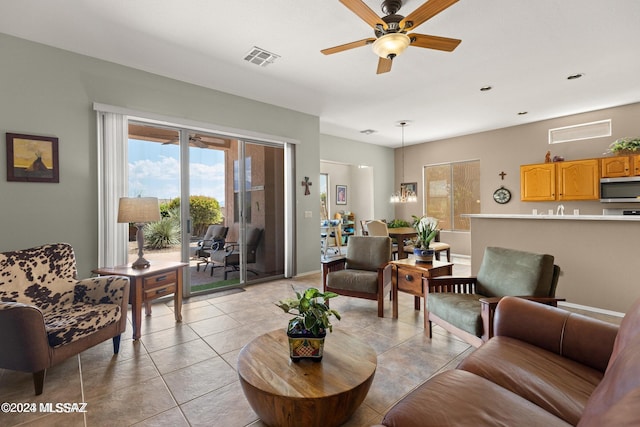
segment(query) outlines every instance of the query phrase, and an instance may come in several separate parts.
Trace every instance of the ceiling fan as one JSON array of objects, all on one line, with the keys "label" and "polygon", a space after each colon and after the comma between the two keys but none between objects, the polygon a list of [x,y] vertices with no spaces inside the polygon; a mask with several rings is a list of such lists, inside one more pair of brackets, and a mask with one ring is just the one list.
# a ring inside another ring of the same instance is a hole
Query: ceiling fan
[{"label": "ceiling fan", "polygon": [[409,46],[441,50],[451,52],[460,44],[461,40],[436,36],[414,33],[407,34],[408,31],[420,25],[457,2],[459,0],[429,0],[405,17],[397,13],[402,5],[402,0],[383,0],[381,7],[386,16],[380,17],[367,6],[363,0],[339,0],[345,6],[362,19],[374,29],[375,38],[369,38],[321,50],[323,54],[328,55],[371,44],[375,53],[379,56],[377,75],[391,71],[392,60],[403,52]]}]

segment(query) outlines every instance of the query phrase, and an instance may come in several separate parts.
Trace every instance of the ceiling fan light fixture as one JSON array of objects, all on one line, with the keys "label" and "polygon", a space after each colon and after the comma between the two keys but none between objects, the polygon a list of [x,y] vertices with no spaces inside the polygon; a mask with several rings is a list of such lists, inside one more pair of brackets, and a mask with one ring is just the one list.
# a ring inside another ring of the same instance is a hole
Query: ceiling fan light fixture
[{"label": "ceiling fan light fixture", "polygon": [[391,59],[403,53],[404,51],[409,45],[411,41],[407,35],[403,33],[388,33],[376,39],[372,46],[372,48],[375,54],[382,58],[387,58]]}]

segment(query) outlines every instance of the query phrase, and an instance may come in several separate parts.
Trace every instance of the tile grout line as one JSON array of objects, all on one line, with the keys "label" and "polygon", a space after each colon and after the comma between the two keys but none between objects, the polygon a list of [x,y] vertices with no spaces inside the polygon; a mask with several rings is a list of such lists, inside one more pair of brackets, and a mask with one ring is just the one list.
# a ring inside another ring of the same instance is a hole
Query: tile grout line
[{"label": "tile grout line", "polygon": [[[80,355],[82,353],[78,353],[77,356],[79,372],[80,380],[81,395],[82,403],[86,403],[84,391],[83,377],[82,368],[81,358]],[[87,417],[87,413],[86,410],[83,414],[84,427],[88,427]]]}]

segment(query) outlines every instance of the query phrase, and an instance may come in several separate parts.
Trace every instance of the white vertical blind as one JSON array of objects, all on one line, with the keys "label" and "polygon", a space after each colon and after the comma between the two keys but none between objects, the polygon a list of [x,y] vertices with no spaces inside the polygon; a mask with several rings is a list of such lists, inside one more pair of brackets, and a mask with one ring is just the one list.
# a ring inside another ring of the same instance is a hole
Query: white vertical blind
[{"label": "white vertical blind", "polygon": [[119,198],[127,195],[128,164],[127,147],[128,130],[127,125],[127,116],[120,114],[97,111],[98,147],[98,255],[98,264],[101,268],[127,264],[128,225],[117,223],[118,206]]}]

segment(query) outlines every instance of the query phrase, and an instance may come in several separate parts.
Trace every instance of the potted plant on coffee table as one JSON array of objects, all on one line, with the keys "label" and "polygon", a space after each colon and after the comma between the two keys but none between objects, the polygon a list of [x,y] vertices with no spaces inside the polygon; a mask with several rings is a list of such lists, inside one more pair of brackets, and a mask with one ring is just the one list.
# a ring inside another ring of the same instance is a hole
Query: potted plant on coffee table
[{"label": "potted plant on coffee table", "polygon": [[414,245],[414,256],[417,262],[432,262],[434,255],[434,250],[429,248],[430,243],[436,236],[438,232],[438,220],[435,218],[426,216],[420,217],[413,215],[413,226],[417,233],[417,236]]},{"label": "potted plant on coffee table", "polygon": [[327,330],[332,331],[332,325],[329,317],[334,316],[340,321],[340,314],[335,310],[329,308],[328,300],[339,295],[332,292],[321,293],[317,288],[309,288],[301,293],[294,290],[296,297],[279,301],[276,305],[286,313],[295,315],[288,321],[287,334],[289,342],[290,357],[293,362],[298,362],[302,359],[310,359],[320,362],[323,355],[324,341]]}]

